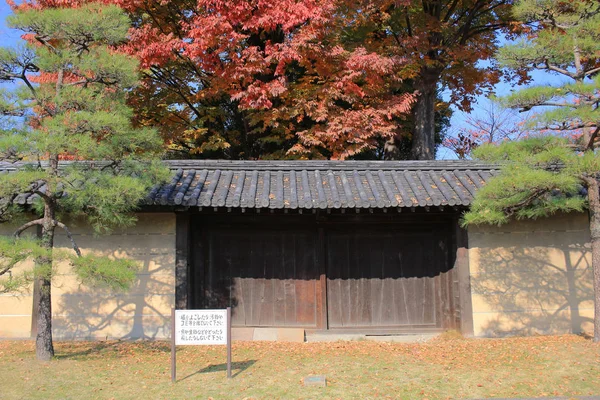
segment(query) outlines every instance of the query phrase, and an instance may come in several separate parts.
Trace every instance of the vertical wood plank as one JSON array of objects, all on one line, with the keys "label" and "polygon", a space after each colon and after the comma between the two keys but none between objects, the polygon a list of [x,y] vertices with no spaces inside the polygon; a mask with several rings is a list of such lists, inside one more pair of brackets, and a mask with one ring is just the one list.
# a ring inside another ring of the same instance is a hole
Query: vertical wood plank
[{"label": "vertical wood plank", "polygon": [[274,301],[273,306],[273,319],[276,326],[286,326],[285,309],[285,282],[287,271],[290,270],[291,260],[293,253],[289,250],[291,249],[290,242],[295,239],[288,233],[282,234],[282,240],[280,256],[280,260],[274,260],[277,266],[274,270],[273,275],[274,279],[273,296]]},{"label": "vertical wood plank", "polygon": [[324,229],[321,225],[318,229],[318,236],[315,244],[317,249],[316,257],[315,257],[318,270],[319,281],[316,284],[316,300],[317,304],[316,311],[316,320],[318,329],[328,329],[328,310],[327,299],[328,301],[327,273],[328,267],[326,253],[325,255],[326,247],[326,238]]},{"label": "vertical wood plank", "polygon": [[473,313],[471,292],[470,273],[468,246],[468,236],[467,231],[460,227],[459,223],[457,218],[455,222],[456,245],[457,243],[455,268],[459,286],[459,302],[458,306],[460,315],[460,329],[463,335],[470,337],[474,336]]},{"label": "vertical wood plank", "polygon": [[186,309],[190,308],[189,282],[189,276],[190,264],[189,260],[190,254],[190,216],[189,212],[176,212],[176,250],[175,273],[176,280],[175,289],[175,305],[176,309]]}]

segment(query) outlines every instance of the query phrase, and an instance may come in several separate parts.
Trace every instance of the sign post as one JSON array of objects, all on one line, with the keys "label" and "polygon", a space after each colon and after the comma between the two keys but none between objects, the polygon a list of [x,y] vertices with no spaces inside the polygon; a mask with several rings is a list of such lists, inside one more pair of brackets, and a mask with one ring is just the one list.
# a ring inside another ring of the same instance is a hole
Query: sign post
[{"label": "sign post", "polygon": [[172,334],[171,353],[171,379],[173,383],[176,382],[176,345],[227,345],[227,377],[231,379],[231,308],[229,307],[225,310],[221,309],[215,310],[178,310],[172,309],[172,321],[171,330]]},{"label": "sign post", "polygon": [[175,308],[172,308],[171,313],[171,377],[172,383],[176,383],[176,343],[175,336],[176,338],[175,329],[176,325],[175,320]]},{"label": "sign post", "polygon": [[227,307],[227,378],[230,379],[232,378],[231,369],[231,360],[232,356],[231,343],[231,307]]}]

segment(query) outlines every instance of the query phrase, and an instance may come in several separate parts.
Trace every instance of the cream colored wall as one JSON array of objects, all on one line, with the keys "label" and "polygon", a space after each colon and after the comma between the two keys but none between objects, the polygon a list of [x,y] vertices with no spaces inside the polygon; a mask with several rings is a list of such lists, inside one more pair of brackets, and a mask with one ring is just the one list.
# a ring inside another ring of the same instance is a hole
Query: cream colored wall
[{"label": "cream colored wall", "polygon": [[[170,310],[174,303],[175,289],[175,215],[171,213],[138,213],[138,223],[133,227],[104,236],[94,236],[91,230],[82,223],[70,223],[73,236],[84,254],[91,252],[114,257],[123,257],[138,261],[140,268],[135,283],[129,291],[119,292],[81,285],[66,263],[56,265],[52,288],[53,334],[56,339],[136,338],[163,338],[169,335]],[[30,293],[26,296],[0,296],[0,314],[5,315],[1,317],[0,337],[26,337],[30,335],[32,299]],[[70,243],[64,233],[58,228],[55,246],[64,250],[70,249]]]},{"label": "cream colored wall", "polygon": [[[32,285],[16,293],[0,294],[0,338],[21,338],[30,337],[31,329],[32,295]],[[13,235],[14,231],[19,226],[15,224],[0,224],[0,235]],[[18,266],[12,271],[16,274],[26,270],[31,270],[33,262],[26,262]],[[1,279],[6,278],[4,275]]]},{"label": "cream colored wall", "polygon": [[589,225],[586,213],[560,215],[534,221],[517,221],[500,227],[492,226],[472,227],[468,229],[474,330],[475,336],[492,336],[573,333],[588,332],[592,331],[593,307],[593,297],[591,256],[589,244]]}]

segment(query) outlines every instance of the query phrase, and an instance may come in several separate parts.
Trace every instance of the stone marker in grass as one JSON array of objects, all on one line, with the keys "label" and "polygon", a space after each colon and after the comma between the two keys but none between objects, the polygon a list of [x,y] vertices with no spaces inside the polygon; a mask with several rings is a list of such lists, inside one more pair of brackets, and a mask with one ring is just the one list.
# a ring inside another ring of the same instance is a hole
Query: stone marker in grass
[{"label": "stone marker in grass", "polygon": [[312,375],[304,378],[303,382],[304,386],[326,387],[326,377],[323,375]]}]

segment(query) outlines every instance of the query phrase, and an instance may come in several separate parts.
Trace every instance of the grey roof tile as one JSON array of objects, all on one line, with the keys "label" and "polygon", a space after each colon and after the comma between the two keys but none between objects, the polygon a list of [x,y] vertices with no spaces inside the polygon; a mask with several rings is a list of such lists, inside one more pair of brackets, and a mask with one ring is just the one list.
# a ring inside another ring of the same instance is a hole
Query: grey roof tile
[{"label": "grey roof tile", "polygon": [[415,199],[413,199],[413,204],[416,200],[417,205],[422,207],[432,205],[430,201],[428,203],[428,195],[426,191],[424,191],[423,186],[419,187],[419,186],[415,180],[416,176],[414,175],[416,171],[405,171],[403,175],[414,195]]},{"label": "grey roof tile", "polygon": [[185,194],[190,186],[196,174],[196,170],[189,170],[191,171],[187,171],[185,178],[182,183],[173,200],[176,205],[180,205],[182,204],[184,200]]},{"label": "grey roof tile", "polygon": [[[151,190],[143,204],[159,206],[256,208],[282,209],[374,208],[470,205],[476,191],[498,172],[499,167],[470,161],[344,161],[237,161],[180,160],[166,162],[174,172],[172,180]],[[36,198],[35,194],[25,193],[17,196],[15,202],[19,204],[29,204]],[[19,164],[0,164],[0,173],[9,173],[19,168]]]},{"label": "grey roof tile", "polygon": [[199,199],[200,195],[205,183],[208,176],[209,170],[202,170],[198,178],[194,183],[192,192],[189,198],[185,203],[187,205],[194,206],[199,205]]}]

